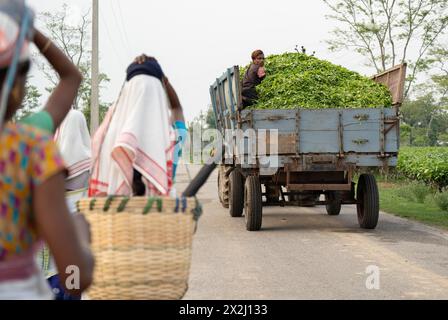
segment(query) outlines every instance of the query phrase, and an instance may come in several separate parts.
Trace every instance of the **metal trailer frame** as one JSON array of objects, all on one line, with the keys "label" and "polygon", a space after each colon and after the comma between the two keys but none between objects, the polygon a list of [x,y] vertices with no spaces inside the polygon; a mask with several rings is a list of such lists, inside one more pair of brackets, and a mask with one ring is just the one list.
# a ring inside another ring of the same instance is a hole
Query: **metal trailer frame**
[{"label": "metal trailer frame", "polygon": [[[361,168],[379,167],[385,169],[396,166],[399,148],[400,107],[402,103],[407,64],[402,64],[373,77],[372,80],[387,86],[392,94],[393,108],[363,109],[328,109],[310,110],[306,109],[284,110],[242,110],[241,84],[238,66],[229,69],[209,88],[218,131],[244,129],[258,130],[281,129],[278,137],[277,154],[280,164],[276,174],[264,175],[260,173],[261,161],[257,153],[256,164],[248,165],[244,161],[248,155],[245,151],[235,150],[230,164],[221,165],[218,178],[219,198],[224,207],[229,207],[231,217],[240,217],[245,212],[247,231],[259,231],[262,225],[262,206],[304,206],[325,205],[329,215],[338,215],[342,205],[357,205],[360,227],[373,230],[377,226],[379,211],[379,202],[377,185],[374,176],[367,174],[362,174],[357,185],[353,180],[354,174]],[[325,200],[320,200],[320,195],[325,195]],[[309,126],[322,128],[317,130]],[[270,146],[272,141],[265,141]],[[262,192],[262,184],[266,190]]]}]

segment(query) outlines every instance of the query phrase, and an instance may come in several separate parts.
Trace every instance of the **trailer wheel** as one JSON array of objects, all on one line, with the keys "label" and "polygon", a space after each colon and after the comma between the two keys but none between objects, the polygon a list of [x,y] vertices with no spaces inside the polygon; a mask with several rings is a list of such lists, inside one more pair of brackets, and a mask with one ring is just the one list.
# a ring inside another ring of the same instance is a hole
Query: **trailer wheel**
[{"label": "trailer wheel", "polygon": [[339,193],[337,192],[330,192],[330,193],[326,195],[326,200],[328,203],[326,206],[326,208],[328,215],[332,216],[336,216],[340,214],[342,205],[341,202],[341,198]]},{"label": "trailer wheel", "polygon": [[244,192],[243,177],[238,170],[233,170],[230,174],[230,179],[229,206],[229,210],[231,217],[242,217],[244,208]]},{"label": "trailer wheel", "polygon": [[223,165],[222,164],[219,168],[218,179],[218,191],[219,199],[221,203],[224,208],[229,208],[229,187],[230,189],[229,183],[230,185],[229,176],[229,172],[231,169],[231,167],[227,167]]},{"label": "trailer wheel", "polygon": [[375,229],[378,223],[379,217],[379,193],[377,184],[376,180],[374,176],[369,174],[362,174],[359,179],[357,189],[357,214],[359,223],[361,228],[366,229]]},{"label": "trailer wheel", "polygon": [[261,184],[258,176],[248,176],[245,183],[244,194],[244,207],[245,213],[246,229],[249,231],[260,231],[262,224],[262,195]]}]

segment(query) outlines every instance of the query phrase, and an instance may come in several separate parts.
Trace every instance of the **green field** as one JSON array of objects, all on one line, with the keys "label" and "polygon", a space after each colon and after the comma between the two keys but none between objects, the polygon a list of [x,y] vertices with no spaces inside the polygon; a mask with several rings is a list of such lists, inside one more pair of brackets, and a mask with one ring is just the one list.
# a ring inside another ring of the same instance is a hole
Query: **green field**
[{"label": "green field", "polygon": [[[407,199],[403,196],[403,192],[407,192],[407,190],[403,191],[406,186],[407,182],[401,181],[395,181],[391,182],[379,182],[381,211],[405,218],[407,218],[428,224],[434,226],[443,228],[448,230],[448,213],[441,210],[437,205],[432,198],[431,193],[427,196],[424,202],[419,204],[417,200],[408,199],[413,197],[411,196]],[[428,192],[432,192],[432,189],[428,188]]]}]

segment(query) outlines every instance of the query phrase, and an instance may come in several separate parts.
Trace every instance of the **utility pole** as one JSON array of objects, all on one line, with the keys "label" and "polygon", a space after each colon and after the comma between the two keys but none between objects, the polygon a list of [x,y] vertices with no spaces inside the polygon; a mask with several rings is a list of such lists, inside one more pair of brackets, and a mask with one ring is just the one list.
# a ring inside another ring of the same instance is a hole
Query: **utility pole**
[{"label": "utility pole", "polygon": [[95,133],[99,126],[99,0],[93,0],[93,7],[92,14],[93,12],[92,23],[92,58],[91,81],[91,118],[90,116],[91,136]]}]

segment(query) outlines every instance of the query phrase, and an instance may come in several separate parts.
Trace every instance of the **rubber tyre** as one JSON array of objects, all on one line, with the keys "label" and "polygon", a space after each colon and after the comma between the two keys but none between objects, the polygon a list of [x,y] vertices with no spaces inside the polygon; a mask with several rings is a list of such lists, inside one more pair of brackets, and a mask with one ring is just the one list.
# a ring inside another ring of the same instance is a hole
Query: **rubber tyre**
[{"label": "rubber tyre", "polygon": [[262,195],[261,184],[258,176],[249,176],[246,180],[245,184],[244,193],[244,206],[246,226],[247,231],[260,231],[262,224]]},{"label": "rubber tyre", "polygon": [[326,210],[328,215],[333,216],[337,216],[340,214],[342,206],[341,202],[341,198],[337,192],[331,192],[327,197],[326,195],[327,199],[326,200],[331,203],[326,205]]},{"label": "rubber tyre", "polygon": [[357,211],[358,221],[361,228],[366,229],[375,229],[377,226],[379,218],[379,193],[377,184],[376,180],[374,176],[369,174],[362,174],[359,179],[357,189]]},{"label": "rubber tyre", "polygon": [[219,199],[221,203],[224,208],[229,208],[229,197],[230,181],[228,171],[229,173],[230,166],[229,168],[223,165],[219,167],[218,180],[218,191]]},{"label": "rubber tyre", "polygon": [[243,177],[238,170],[234,170],[230,173],[230,177],[229,204],[229,210],[230,216],[235,218],[242,217],[244,208],[244,192]]}]

